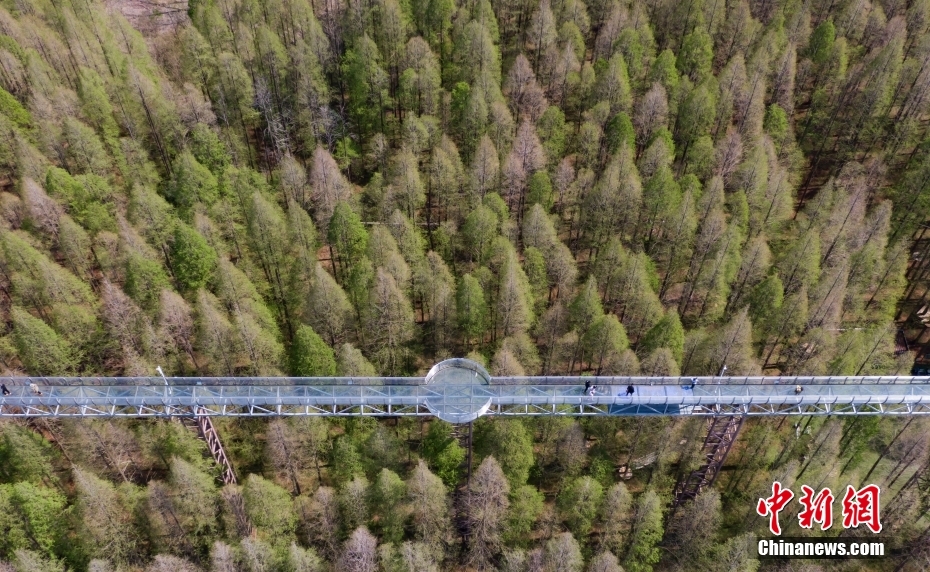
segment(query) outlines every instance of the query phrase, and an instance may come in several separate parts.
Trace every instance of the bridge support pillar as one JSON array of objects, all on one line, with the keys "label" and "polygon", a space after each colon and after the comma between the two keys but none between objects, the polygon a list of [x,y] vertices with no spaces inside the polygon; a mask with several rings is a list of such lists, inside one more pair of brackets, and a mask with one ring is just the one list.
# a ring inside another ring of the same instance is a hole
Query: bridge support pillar
[{"label": "bridge support pillar", "polygon": [[711,420],[702,449],[704,462],[699,468],[682,478],[676,483],[672,505],[673,509],[694,498],[707,487],[712,486],[732,446],[736,439],[744,421],[745,416],[715,416]]},{"label": "bridge support pillar", "polygon": [[225,452],[211,418],[207,413],[205,409],[201,407],[195,407],[194,410],[197,426],[198,434],[206,443],[210,452],[216,463],[222,469],[221,479],[224,484],[236,484],[237,480],[231,463]]}]

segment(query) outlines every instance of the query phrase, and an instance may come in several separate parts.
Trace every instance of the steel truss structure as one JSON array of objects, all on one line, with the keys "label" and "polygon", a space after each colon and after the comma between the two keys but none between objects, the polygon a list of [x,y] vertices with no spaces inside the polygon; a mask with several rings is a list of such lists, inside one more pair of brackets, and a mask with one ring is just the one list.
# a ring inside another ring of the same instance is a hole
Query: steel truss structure
[{"label": "steel truss structure", "polygon": [[[479,411],[483,414],[504,416],[565,415],[687,415],[710,416],[807,415],[930,415],[930,377],[696,378],[692,388],[690,378],[603,377],[522,377],[494,378],[491,384],[426,385],[423,378],[149,378],[0,378],[11,394],[0,397],[0,416],[37,417],[292,416],[444,416],[448,411]],[[585,381],[597,387],[592,394],[585,393]],[[633,396],[626,396],[627,385],[634,388]]]},{"label": "steel truss structure", "polygon": [[673,507],[677,507],[687,501],[695,499],[700,492],[714,483],[738,435],[744,420],[745,416],[716,416],[710,421],[707,434],[702,447],[704,462],[700,467],[678,481],[674,490]]},{"label": "steel truss structure", "polygon": [[216,463],[221,469],[221,473],[220,480],[225,484],[237,484],[237,481],[234,470],[210,417],[201,408],[197,408],[194,412],[195,414],[199,436],[206,443],[211,455]]}]

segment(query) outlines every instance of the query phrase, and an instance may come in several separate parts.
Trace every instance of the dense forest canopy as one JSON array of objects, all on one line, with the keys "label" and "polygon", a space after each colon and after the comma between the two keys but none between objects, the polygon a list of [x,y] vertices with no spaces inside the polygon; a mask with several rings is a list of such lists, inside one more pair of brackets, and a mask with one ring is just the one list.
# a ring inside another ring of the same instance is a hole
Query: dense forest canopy
[{"label": "dense forest canopy", "polygon": [[[158,365],[169,375],[417,375],[442,358],[468,355],[497,375],[576,374],[710,375],[789,374],[904,374],[910,364],[894,352],[895,314],[914,235],[930,210],[930,140],[925,128],[930,96],[930,1],[864,0],[531,0],[194,0],[188,1],[0,0],[0,368],[5,375],[152,375]],[[449,426],[305,420],[224,423],[243,486],[218,489],[189,431],[171,423],[0,424],[0,555],[19,570],[196,570],[430,570],[460,566],[509,570],[617,570],[753,568],[746,530],[764,531],[746,510],[776,476],[835,485],[875,473],[896,489],[901,542],[928,543],[922,522],[926,447],[921,422],[821,421],[750,423],[737,471],[687,509],[663,514],[674,479],[697,464],[697,421],[483,422],[476,427],[477,458],[468,486],[462,484],[463,451]],[[615,465],[656,453],[629,485],[616,482]],[[455,538],[463,526],[475,532],[460,553]]]},{"label": "dense forest canopy", "polygon": [[496,373],[713,374],[726,364],[730,373],[867,374],[902,371],[893,354],[893,313],[902,289],[910,237],[926,211],[927,150],[921,146],[930,77],[930,3],[670,2],[454,2],[450,0],[351,2],[201,0],[153,9],[144,36],[119,14],[120,2],[5,2],[0,17],[0,130],[2,313],[1,361],[6,370],[36,374],[151,374],[157,364],[175,375],[312,375],[417,374],[442,357],[470,354]]}]

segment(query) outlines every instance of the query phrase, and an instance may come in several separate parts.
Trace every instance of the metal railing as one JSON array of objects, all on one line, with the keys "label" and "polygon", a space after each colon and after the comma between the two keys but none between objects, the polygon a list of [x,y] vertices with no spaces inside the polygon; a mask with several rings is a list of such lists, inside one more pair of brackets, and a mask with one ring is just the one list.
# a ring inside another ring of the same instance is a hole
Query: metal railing
[{"label": "metal railing", "polygon": [[[930,377],[845,378],[734,378],[757,383],[711,383],[709,378],[700,378],[693,390],[686,378],[598,377],[495,378],[490,385],[358,384],[359,378],[257,378],[205,378],[168,378],[169,386],[160,378],[113,378],[1,378],[11,394],[0,398],[0,416],[189,416],[192,408],[202,408],[205,415],[246,416],[301,415],[434,415],[429,403],[450,404],[464,411],[480,409],[490,415],[674,415],[891,414],[923,414],[930,410]],[[590,380],[599,387],[595,395],[585,395],[583,383]],[[87,379],[105,381],[109,384],[77,383]],[[634,396],[625,396],[625,387],[634,385]],[[354,383],[320,384],[332,380],[350,380]],[[840,383],[822,383],[826,380],[844,380]],[[413,381],[419,378],[385,378]],[[29,388],[34,383],[41,396]]]},{"label": "metal railing", "polygon": [[[641,376],[508,376],[491,378],[491,385],[584,385],[586,381],[601,386],[621,386],[689,385],[691,379],[698,379],[698,385],[916,385],[930,384],[930,376],[728,376],[715,376],[645,377]],[[413,386],[425,384],[425,377],[166,377],[35,377],[0,377],[0,382],[11,388],[35,383],[39,386],[163,386],[210,386]]]}]

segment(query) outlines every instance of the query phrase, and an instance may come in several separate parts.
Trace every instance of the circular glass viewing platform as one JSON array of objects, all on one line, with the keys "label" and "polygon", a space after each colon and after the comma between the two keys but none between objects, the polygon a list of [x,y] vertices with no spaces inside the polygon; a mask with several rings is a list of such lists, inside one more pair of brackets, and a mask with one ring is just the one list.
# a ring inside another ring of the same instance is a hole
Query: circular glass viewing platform
[{"label": "circular glass viewing platform", "polygon": [[463,358],[452,358],[434,365],[425,377],[427,393],[425,404],[431,413],[437,417],[450,423],[469,423],[487,412],[491,404],[491,394],[488,390],[492,377],[479,363]]}]

